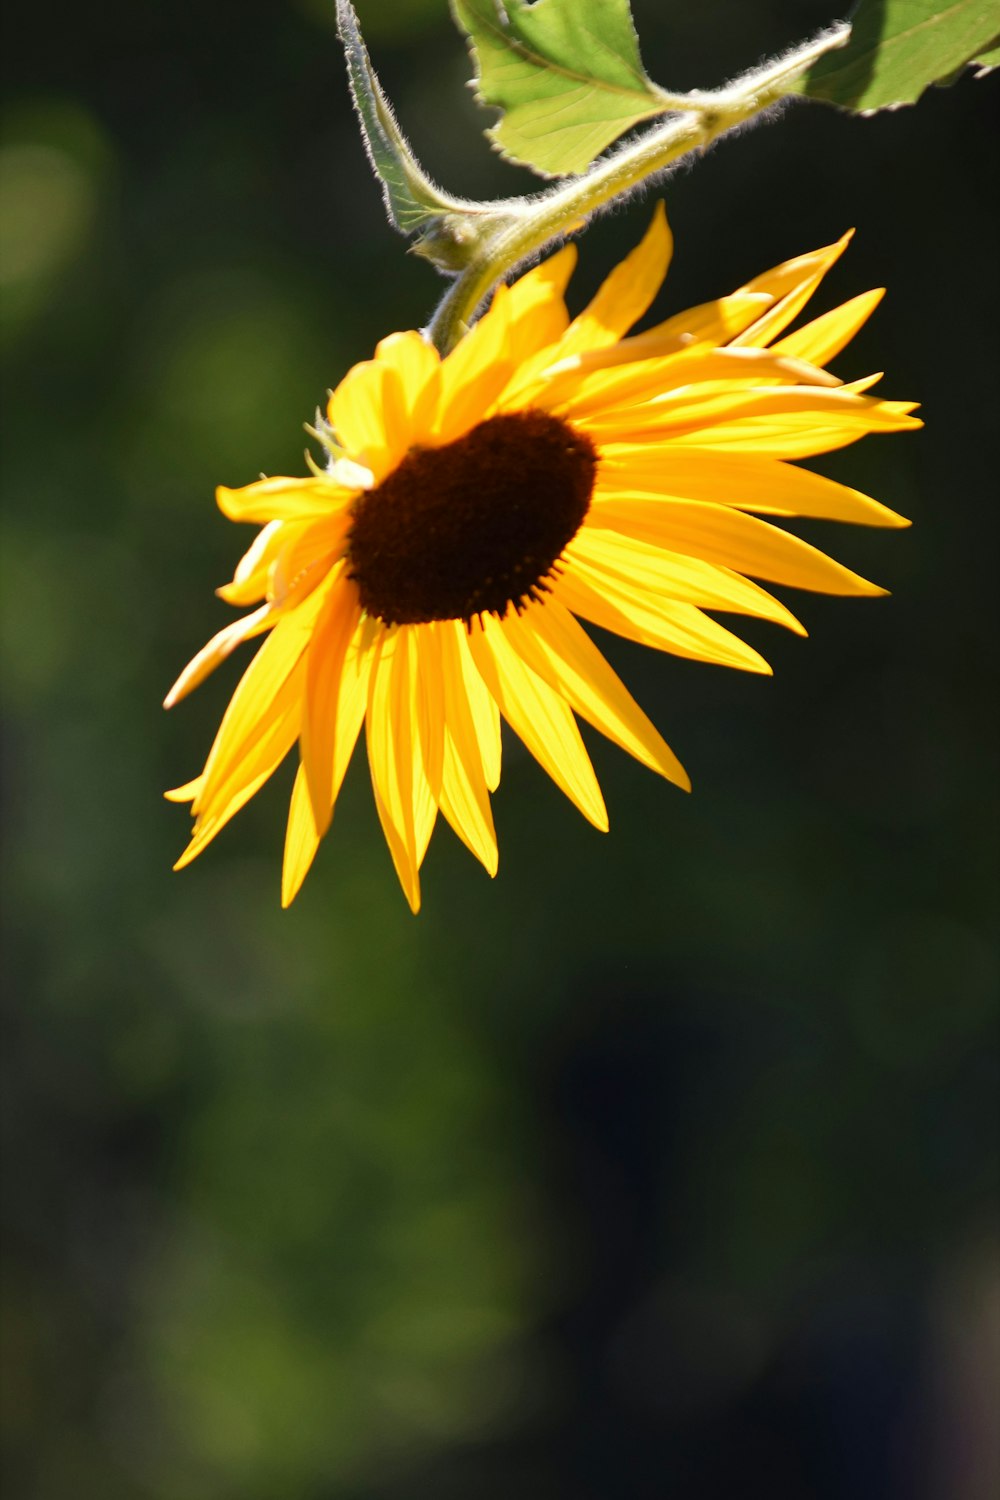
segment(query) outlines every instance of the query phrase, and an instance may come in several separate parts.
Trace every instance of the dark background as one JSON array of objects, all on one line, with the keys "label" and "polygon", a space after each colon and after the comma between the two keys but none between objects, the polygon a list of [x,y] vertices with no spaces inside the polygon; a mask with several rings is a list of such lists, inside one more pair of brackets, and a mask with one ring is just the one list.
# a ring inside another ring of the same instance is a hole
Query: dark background
[{"label": "dark background", "polygon": [[[601,642],[696,780],[688,799],[591,735],[612,818],[610,837],[596,835],[510,739],[496,808],[502,872],[492,885],[446,829],[434,837],[417,920],[397,888],[361,762],[355,764],[316,868],[289,914],[277,907],[287,774],[280,775],[189,872],[170,874],[188,824],[159,794],[197,773],[239,668],[225,671],[170,717],[158,705],[180,666],[228,615],[213,595],[250,537],[215,513],[213,486],[302,469],[303,420],[382,333],[425,321],[438,284],[388,229],[356,135],[327,0],[182,6],[48,1],[6,19],[3,284],[6,805],[5,1448],[10,1500],[508,1500],[729,1500],[985,1500],[995,1492],[1000,1280],[996,1260],[995,654],[997,334],[996,80],[970,80],[870,122],[804,106],[715,150],[664,188],[678,252],[657,316],[726,291],[777,261],[858,229],[818,306],[885,284],[891,295],[837,369],[849,377],[884,367],[887,395],[923,401],[926,432],[869,441],[820,465],[914,518],[911,532],[798,527],[893,592],[887,601],[794,598],[811,639],[739,622],[776,667],[771,681]],[[439,0],[361,0],[375,63],[427,168],[453,190],[482,196],[531,186],[483,144],[463,47]],[[697,7],[636,0],[647,68],[668,87],[710,85],[832,18],[820,1],[701,0]],[[631,204],[587,233],[572,297],[577,306],[648,222],[649,202]]]}]

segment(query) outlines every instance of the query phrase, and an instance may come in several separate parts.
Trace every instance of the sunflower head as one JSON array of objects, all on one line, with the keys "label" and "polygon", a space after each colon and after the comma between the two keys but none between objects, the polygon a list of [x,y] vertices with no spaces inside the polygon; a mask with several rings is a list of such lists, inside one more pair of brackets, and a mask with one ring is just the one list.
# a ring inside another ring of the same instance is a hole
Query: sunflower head
[{"label": "sunflower head", "polygon": [[670,653],[758,672],[769,671],[765,660],[713,617],[717,611],[763,617],[804,634],[795,617],[759,581],[841,595],[881,591],[768,519],[803,515],[887,527],[907,524],[877,501],[788,462],[836,449],[868,433],[917,427],[912,405],[869,395],[878,376],[846,385],[825,369],[875,308],[882,292],[867,293],[789,333],[789,328],[849,239],[786,262],[726,296],[630,336],[661,286],[672,247],[662,207],[641,243],[611,274],[587,308],[571,321],[563,297],[576,254],[569,246],[496,293],[483,317],[444,360],[416,330],[391,335],[332,392],[321,434],[330,458],[326,468],[217,492],[224,514],[262,527],[220,597],[252,611],[222,629],[188,665],[166,700],[176,703],[245,640],[267,636],[236,688],[200,777],[167,796],[193,805],[194,835],[178,866],[194,859],[297,745],[299,762],[289,810],[282,886],[285,905],[295,897],[328,824],[363,723],[376,808],[400,881],[414,911],[420,906],[419,871],[439,812],[492,875],[498,860],[489,796],[500,780],[502,718],[595,827],[607,828],[607,812],[576,721],[579,716],[679,787],[690,786],[681,764],[591,641],[580,620]]}]

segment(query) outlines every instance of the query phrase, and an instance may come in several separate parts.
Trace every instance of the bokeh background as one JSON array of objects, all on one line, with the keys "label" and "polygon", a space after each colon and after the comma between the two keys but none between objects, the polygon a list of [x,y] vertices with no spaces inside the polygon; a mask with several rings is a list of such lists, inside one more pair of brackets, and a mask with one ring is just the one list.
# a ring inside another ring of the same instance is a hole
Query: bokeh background
[{"label": "bokeh background", "polygon": [[[414,920],[397,887],[361,762],[353,765],[332,832],[294,909],[277,906],[287,773],[258,797],[191,870],[172,876],[187,818],[159,795],[198,771],[239,665],[166,717],[158,704],[180,666],[228,615],[213,595],[248,539],[214,511],[213,486],[302,469],[303,425],[328,387],[386,331],[424,321],[439,287],[388,229],[353,124],[328,0],[178,6],[52,1],[7,15],[2,156],[6,1032],[3,1359],[6,1473],[10,1500],[426,1500],[507,1499],[985,1500],[997,1491],[998,1275],[996,1253],[996,675],[997,203],[989,163],[999,84],[966,80],[869,123],[807,106],[719,147],[664,188],[678,246],[660,317],[857,226],[857,242],[823,287],[822,306],[876,284],[891,295],[839,367],[849,377],[884,367],[887,394],[925,403],[925,433],[868,441],[821,464],[915,519],[911,532],[799,528],[893,591],[888,601],[795,600],[811,640],[739,622],[776,667],[773,681],[601,643],[695,775],[688,799],[589,735],[612,817],[610,837],[595,834],[511,740],[496,800],[502,871],[493,884],[442,827],[425,864],[425,911]],[[440,0],[359,0],[375,63],[426,166],[452,190],[483,196],[531,186],[485,146],[463,46]],[[821,0],[635,0],[648,69],[673,88],[713,84],[833,17]],[[578,306],[647,223],[648,197],[592,227],[572,294]]]}]

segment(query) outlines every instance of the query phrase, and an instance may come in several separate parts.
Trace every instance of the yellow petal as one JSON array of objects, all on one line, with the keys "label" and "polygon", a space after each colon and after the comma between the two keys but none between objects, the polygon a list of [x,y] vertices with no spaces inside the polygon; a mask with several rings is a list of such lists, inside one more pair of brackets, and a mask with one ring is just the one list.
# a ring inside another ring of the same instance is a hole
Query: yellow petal
[{"label": "yellow petal", "polygon": [[642,763],[688,791],[691,783],[680,762],[570,612],[552,597],[528,608],[522,616],[510,615],[504,622],[504,634],[527,665],[545,679],[583,718]]},{"label": "yellow petal", "polygon": [[498,869],[498,846],[487,792],[480,773],[478,780],[472,779],[466,766],[459,761],[453,739],[446,733],[443,782],[440,797],[440,808],[449,824],[468,849],[483,865],[492,878]]},{"label": "yellow petal", "polygon": [[343,517],[308,524],[307,533],[286,549],[281,549],[269,568],[268,601],[252,614],[230,624],[217,633],[185,668],[163,702],[168,710],[199,685],[237,646],[271,628],[298,609],[308,595],[331,578],[338,559],[347,523]]},{"label": "yellow petal", "polygon": [[442,623],[442,633],[451,635],[454,655],[444,658],[452,663],[457,660],[472,716],[476,743],[481,757],[484,779],[489,790],[494,792],[500,783],[502,750],[499,708],[495,699],[488,690],[471,654],[469,632],[461,621]]},{"label": "yellow petal", "polygon": [[[305,698],[302,725],[301,754],[304,775],[312,801],[312,816],[319,837],[328,828],[339,783],[335,785],[335,751],[344,731],[339,719],[343,672],[346,658],[360,619],[361,609],[356,584],[344,578],[333,586],[317,623],[308,651]],[[359,703],[354,714],[354,739],[360,728]]]},{"label": "yellow petal", "polygon": [[569,322],[564,299],[564,293],[577,259],[576,246],[568,245],[520,277],[510,286],[507,342],[516,368],[520,367],[527,359],[556,341],[565,333]]},{"label": "yellow petal", "polygon": [[497,399],[499,409],[516,411],[522,408],[538,381],[539,373],[554,359],[552,348],[566,333],[569,321],[563,294],[576,260],[576,247],[569,245],[510,285],[507,349],[512,359],[510,379]]},{"label": "yellow petal", "polygon": [[605,832],[608,826],[607,815],[597,780],[571,711],[566,702],[526,665],[506,638],[502,623],[492,616],[483,617],[482,627],[474,626],[469,638],[470,650],[486,684],[497,701],[505,719],[550,776],[591,823]]},{"label": "yellow petal", "polygon": [[440,792],[444,749],[445,696],[439,621],[416,626],[404,627],[411,660],[411,683],[414,719],[419,737],[421,754],[425,775],[435,803]]},{"label": "yellow petal", "polygon": [[376,806],[396,872],[413,912],[420,910],[419,865],[414,810],[416,779],[423,771],[412,710],[409,649],[399,630],[385,632],[376,640],[369,691],[366,725],[367,750]]},{"label": "yellow petal", "polygon": [[366,715],[366,746],[376,807],[393,862],[412,910],[419,910],[419,881],[415,865],[412,807],[407,775],[405,784],[401,788],[394,739],[391,700],[392,663],[395,653],[395,632],[387,631],[375,642]]},{"label": "yellow petal", "polygon": [[906,527],[907,521],[873,499],[835,481],[769,457],[676,446],[657,448],[643,444],[603,446],[597,494],[632,491],[720,504],[739,509],[784,516],[798,515],[878,526]]},{"label": "yellow petal", "polygon": [[602,578],[610,577],[673,600],[702,607],[748,614],[782,624],[796,633],[805,634],[803,627],[789,611],[762,588],[728,569],[652,545],[647,542],[585,525],[566,549],[565,557],[568,564],[599,585]]},{"label": "yellow petal", "polygon": [[846,595],[871,595],[883,592],[806,542],[748,514],[719,505],[651,497],[631,497],[625,494],[595,501],[587,517],[587,526],[612,528],[615,532],[764,580],[823,593]]},{"label": "yellow petal", "polygon": [[295,898],[312,864],[322,835],[316,825],[304,766],[300,763],[293,786],[287,824],[282,873],[281,904],[286,909]]},{"label": "yellow petal", "polygon": [[644,333],[625,340],[607,352],[607,356],[597,354],[580,356],[584,360],[621,362],[673,353],[697,345],[722,346],[760,317],[775,302],[772,294],[762,291],[741,291],[682,311]]},{"label": "yellow petal", "polygon": [[177,803],[192,802],[197,796],[201,786],[202,778],[200,775],[193,780],[179,787],[166,791],[163,795],[166,800]]},{"label": "yellow petal", "polygon": [[346,773],[361,725],[364,721],[369,694],[370,676],[376,656],[376,643],[385,630],[381,621],[366,615],[357,624],[350,642],[341,673],[336,714],[337,730],[334,748],[333,792],[335,797]]},{"label": "yellow petal", "polygon": [[576,570],[567,570],[555,582],[553,594],[576,614],[607,630],[644,645],[690,659],[768,675],[772,672],[766,661],[748,645],[694,606],[669,601],[650,591],[630,586],[610,577],[592,581]]},{"label": "yellow petal", "polygon": [[218,786],[266,729],[270,720],[278,711],[278,699],[308,644],[325,592],[317,589],[291,614],[282,617],[269,635],[239,682],[227,708],[205,766],[203,794],[193,809],[200,813],[210,802]]},{"label": "yellow petal", "polygon": [[767,350],[753,348],[697,349],[667,358],[645,360],[636,365],[582,373],[572,367],[561,370],[536,396],[536,404],[576,422],[587,417],[618,417],[627,421],[635,405],[656,399],[657,412],[665,395],[690,386],[723,383],[724,391],[718,393],[731,397],[742,381],[752,385],[772,379],[786,385],[796,382],[811,386],[838,387],[841,383],[836,377],[805,362]]},{"label": "yellow petal", "polygon": [[338,679],[334,723],[328,816],[322,822],[322,834],[326,832],[365,717],[371,669],[374,656],[374,643],[383,628],[379,622],[366,618],[355,625]]},{"label": "yellow petal", "polygon": [[291,522],[276,520],[270,521],[263,527],[237,565],[232,582],[216,590],[218,596],[234,606],[245,606],[260,600],[265,596],[270,567],[290,534],[300,534],[312,523],[309,518]]},{"label": "yellow petal", "polygon": [[386,361],[372,360],[355,365],[332,393],[328,405],[329,420],[351,460],[368,468],[377,482],[398,464],[406,450],[407,428],[404,399],[400,375],[395,365]]},{"label": "yellow petal", "polygon": [[191,803],[196,819],[195,833],[200,832],[208,825],[227,821],[278,767],[299,736],[301,721],[301,694],[304,681],[304,663],[300,661],[274,699],[268,716],[257,723],[239,746],[239,751],[214,768],[211,780],[203,773],[200,789]]},{"label": "yellow petal", "polygon": [[434,427],[440,390],[440,357],[435,347],[420,333],[413,330],[390,335],[379,343],[376,349],[376,360],[390,365],[397,371],[405,418],[405,429],[396,434],[398,446],[404,451],[414,444],[424,442]]},{"label": "yellow petal", "polygon": [[277,549],[269,571],[267,595],[277,605],[286,605],[300,600],[323,580],[343,554],[345,537],[350,523],[350,514],[345,509],[334,516],[315,521],[301,531],[297,529],[291,532],[285,545]]},{"label": "yellow petal", "polygon": [[214,835],[276,770],[298,737],[301,721],[301,694],[304,678],[304,665],[300,662],[275,697],[269,715],[258,723],[239,747],[239,751],[216,767],[211,780],[203,773],[202,784],[192,803],[192,811],[195,815],[195,834],[202,834],[211,827]]},{"label": "yellow petal", "polygon": [[567,244],[553,254],[544,259],[512,282],[509,288],[511,299],[511,316],[514,321],[553,295],[562,299],[577,263],[578,253],[575,244]]},{"label": "yellow petal", "polygon": [[164,699],[164,707],[168,709],[174,706],[198,686],[224,660],[241,644],[272,627],[274,611],[270,604],[265,604],[253,613],[231,623],[216,633],[186,666]]},{"label": "yellow petal", "polygon": [[228,603],[239,606],[250,604],[266,596],[276,602],[285,600],[292,595],[302,596],[319,581],[325,571],[340,554],[344,537],[350,522],[350,512],[345,508],[330,515],[310,516],[294,521],[273,521],[264,526],[238,565],[232,582],[216,590],[217,595]]},{"label": "yellow petal", "polygon": [[435,441],[439,446],[455,441],[485,417],[510,379],[514,363],[507,341],[510,311],[509,288],[499,286],[488,310],[443,362],[441,369],[441,398]]},{"label": "yellow petal", "polygon": [[614,344],[641,318],[651,305],[664,280],[672,253],[672,239],[662,202],[658,203],[649,228],[640,243],[608,276],[587,308],[573,321],[553,352],[554,358],[559,359]]},{"label": "yellow petal", "polygon": [[[843,390],[859,393],[864,393],[877,384],[883,378],[884,372],[878,372],[851,382],[846,383],[842,386]],[[917,409],[920,403],[887,403],[888,405],[897,407],[901,410],[907,412]]]},{"label": "yellow petal", "polygon": [[753,279],[741,291],[763,291],[776,298],[775,304],[748,328],[735,336],[732,343],[760,345],[772,342],[795,317],[812,295],[827,272],[845,250],[853,235],[852,229],[834,244],[811,253],[796,257]]},{"label": "yellow petal", "polygon": [[773,350],[816,364],[824,364],[839,354],[869,318],[884,296],[884,289],[876,289],[860,295],[792,333],[773,346]]},{"label": "yellow petal", "polygon": [[919,429],[923,424],[918,418],[884,413],[881,419],[871,420],[868,414],[847,414],[820,421],[814,413],[790,413],[785,416],[750,418],[731,423],[721,423],[707,430],[697,429],[672,435],[672,445],[678,448],[728,454],[751,454],[763,459],[793,460],[812,457],[844,447],[873,432],[892,432]]},{"label": "yellow petal", "polygon": [[735,428],[763,418],[780,427],[793,418],[793,424],[813,422],[818,429],[838,423],[868,431],[896,430],[916,424],[906,413],[913,404],[889,402],[858,394],[847,385],[832,389],[815,386],[756,386],[740,384],[729,388],[691,386],[622,412],[601,412],[575,419],[587,434],[617,442],[628,442],[643,437],[674,441],[692,437],[702,443],[715,444],[719,430]]},{"label": "yellow petal", "polygon": [[408,651],[408,714],[414,741],[414,767],[413,786],[414,832],[417,868],[422,864],[436,820],[441,785],[444,748],[444,712],[440,662],[433,625],[401,626],[398,649]]},{"label": "yellow petal", "polygon": [[189,843],[172,867],[173,872],[179,872],[188,866],[201,854],[228,823],[262,787],[281,763],[294,743],[294,732],[284,749],[268,767],[242,783],[232,796],[221,802],[217,813],[199,820]]},{"label": "yellow petal", "polygon": [[442,812],[458,835],[491,875],[495,875],[498,865],[497,845],[483,765],[483,755],[465,681],[459,643],[451,622],[444,622],[437,634],[441,677],[445,734],[442,782],[439,800]]},{"label": "yellow petal", "polygon": [[262,479],[236,490],[221,486],[216,491],[217,504],[222,513],[233,521],[265,524],[275,520],[295,520],[328,514],[349,504],[353,497],[352,492],[317,477],[305,478],[272,477]]},{"label": "yellow petal", "polygon": [[210,783],[206,769],[193,805],[198,814],[191,842],[173,868],[182,869],[201,853],[231,819],[267,781],[289,753],[299,732],[303,668],[301,662],[283,685],[272,702],[268,716],[255,724],[234,755],[216,765]]}]

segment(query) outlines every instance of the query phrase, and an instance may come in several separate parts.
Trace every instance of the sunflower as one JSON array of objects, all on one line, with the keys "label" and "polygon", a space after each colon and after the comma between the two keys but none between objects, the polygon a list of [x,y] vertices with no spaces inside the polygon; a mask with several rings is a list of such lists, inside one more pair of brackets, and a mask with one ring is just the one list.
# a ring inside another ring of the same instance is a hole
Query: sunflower
[{"label": "sunflower", "polygon": [[502,718],[590,822],[608,828],[604,801],[577,724],[577,715],[680,788],[691,785],[682,765],[587,635],[580,619],[669,653],[755,672],[770,671],[760,655],[705,611],[751,615],[806,633],[786,607],[752,579],[832,594],[875,595],[885,592],[761,516],[808,516],[887,527],[907,523],[875,500],[788,462],[836,449],[868,433],[916,428],[912,405],[867,395],[877,376],[846,385],[824,369],[870,315],[883,293],[869,291],[787,335],[790,325],[850,239],[786,262],[728,295],[628,337],[653,300],[667,271],[673,241],[661,206],[639,246],[613,271],[582,314],[570,321],[563,296],[576,256],[570,245],[494,294],[489,308],[445,359],[416,330],[390,335],[342,380],[315,430],[328,456],[308,477],[271,477],[216,496],[227,518],[263,526],[220,596],[234,606],[258,606],[221,630],[187,666],[165,701],[174,705],[244,641],[267,634],[229,703],[201,776],[167,797],[192,803],[195,833],[177,868],[193,860],[299,744],[288,818],[282,885],[283,905],[294,899],[326,830],[363,722],[376,808],[400,882],[414,912],[420,905],[419,871],[439,811],[491,875],[499,863],[489,795],[500,783]]}]

